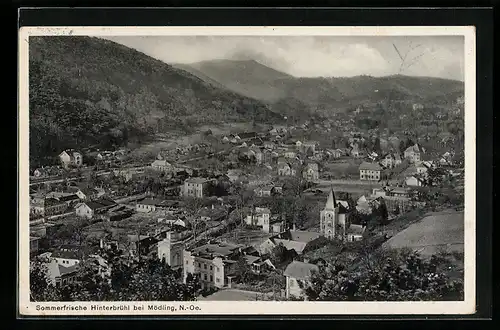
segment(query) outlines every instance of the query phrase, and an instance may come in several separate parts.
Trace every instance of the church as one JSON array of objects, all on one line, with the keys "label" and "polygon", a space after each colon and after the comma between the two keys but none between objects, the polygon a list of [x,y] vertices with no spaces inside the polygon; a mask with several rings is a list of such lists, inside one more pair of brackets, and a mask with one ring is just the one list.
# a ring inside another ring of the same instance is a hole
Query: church
[{"label": "church", "polygon": [[334,194],[333,189],[331,189],[324,209],[320,213],[320,233],[329,239],[337,239],[351,241],[362,240],[365,229],[364,226],[350,224],[349,217],[350,212],[348,203],[345,201],[337,201]]}]

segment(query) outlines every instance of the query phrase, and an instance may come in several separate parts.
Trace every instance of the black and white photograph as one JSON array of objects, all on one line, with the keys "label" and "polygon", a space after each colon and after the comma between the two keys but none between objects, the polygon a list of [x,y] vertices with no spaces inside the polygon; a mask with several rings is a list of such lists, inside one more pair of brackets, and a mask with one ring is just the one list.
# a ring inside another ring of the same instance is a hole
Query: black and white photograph
[{"label": "black and white photograph", "polygon": [[[447,311],[425,303],[450,303],[474,312],[475,223],[474,188],[467,190],[467,181],[474,181],[475,167],[466,160],[474,155],[475,141],[473,92],[468,90],[474,63],[474,33],[465,27],[430,30],[406,29],[333,29],[267,28],[212,29],[165,28],[162,33],[108,28],[101,34],[97,28],[26,29],[20,59],[24,77],[20,82],[21,159],[20,228],[21,311],[32,314],[114,314],[243,313],[283,311],[291,301],[299,314],[315,308],[313,302],[360,303],[353,312],[363,314],[362,302],[388,303],[386,314],[400,307],[409,313],[424,305],[427,313]],[[328,305],[318,304],[320,312],[328,314]]]}]

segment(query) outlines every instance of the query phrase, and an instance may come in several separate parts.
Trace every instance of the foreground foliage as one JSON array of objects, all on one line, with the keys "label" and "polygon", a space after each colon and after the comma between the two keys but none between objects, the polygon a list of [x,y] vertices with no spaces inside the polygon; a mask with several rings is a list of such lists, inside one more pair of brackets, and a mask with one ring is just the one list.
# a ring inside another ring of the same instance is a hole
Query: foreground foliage
[{"label": "foreground foliage", "polygon": [[439,267],[445,262],[441,256],[434,255],[429,259],[424,259],[416,253],[400,252],[391,257],[390,255],[380,256],[376,263],[366,264],[357,271],[348,270],[346,265],[335,263],[328,265],[320,265],[318,272],[313,273],[310,284],[303,284],[308,300],[323,301],[458,301],[464,299],[463,282],[456,280],[450,280],[446,274]]},{"label": "foreground foliage", "polygon": [[82,263],[74,281],[68,284],[56,287],[49,280],[47,276],[47,266],[43,262],[37,261],[33,262],[30,271],[30,284],[31,300],[36,301],[184,301],[195,300],[199,295],[201,288],[199,280],[196,276],[189,275],[185,284],[180,282],[177,273],[161,260],[154,258],[150,258],[138,260],[129,260],[116,256],[109,259],[110,272],[104,274],[99,272],[99,265],[89,260]]}]

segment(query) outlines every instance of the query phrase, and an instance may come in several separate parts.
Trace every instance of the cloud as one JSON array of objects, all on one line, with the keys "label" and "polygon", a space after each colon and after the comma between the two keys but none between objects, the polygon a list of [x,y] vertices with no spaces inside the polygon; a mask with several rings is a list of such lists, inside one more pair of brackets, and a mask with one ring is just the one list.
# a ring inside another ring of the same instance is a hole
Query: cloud
[{"label": "cloud", "polygon": [[365,75],[380,76],[398,73],[401,62],[391,43],[396,42],[403,52],[408,49],[408,45],[417,43],[421,46],[416,53],[425,52],[423,56],[403,74],[425,76],[431,76],[455,79],[463,79],[463,38],[447,37],[322,37],[305,36],[279,37],[199,36],[171,36],[167,37],[110,37],[109,39],[133,48],[168,63],[192,63],[206,60],[223,59],[255,60],[263,64],[295,76],[307,77],[324,76],[348,76]]}]

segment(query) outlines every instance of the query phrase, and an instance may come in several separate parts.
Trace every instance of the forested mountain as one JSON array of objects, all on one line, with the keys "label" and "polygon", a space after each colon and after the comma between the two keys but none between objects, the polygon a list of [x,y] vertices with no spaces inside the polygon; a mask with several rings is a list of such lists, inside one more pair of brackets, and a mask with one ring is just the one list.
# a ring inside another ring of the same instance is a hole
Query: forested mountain
[{"label": "forested mountain", "polygon": [[211,60],[190,64],[173,64],[179,68],[188,71],[194,74],[208,82],[215,82],[231,90],[246,96],[264,101],[273,102],[284,98],[286,93],[286,84],[288,79],[292,79],[294,77],[261,64],[253,60],[238,61],[240,60]]},{"label": "forested mountain", "polygon": [[464,86],[463,82],[438,78],[420,77],[414,77],[399,75],[380,77],[362,76],[333,78],[329,77],[299,78],[280,72],[254,61],[215,60],[217,61],[207,61],[186,65],[178,66],[189,71],[210,83],[216,83],[222,85],[231,90],[256,99],[280,104],[276,109],[281,109],[283,103],[301,103],[305,109],[325,115],[334,112],[340,112],[359,105],[371,105],[385,101],[390,98],[396,101],[415,102],[433,106],[447,104],[454,101],[458,96],[463,96]]},{"label": "forested mountain", "polygon": [[237,121],[276,122],[283,117],[271,111],[264,103],[215,86],[185,71],[180,70],[137,51],[113,42],[97,38],[76,36],[51,36],[47,37],[30,37],[29,59],[30,119],[30,160],[33,165],[44,162],[43,157],[53,158],[61,149],[72,147],[82,148],[91,145],[109,146],[115,144],[121,144],[131,139],[142,139],[155,133],[181,129],[188,130],[202,124]]}]

